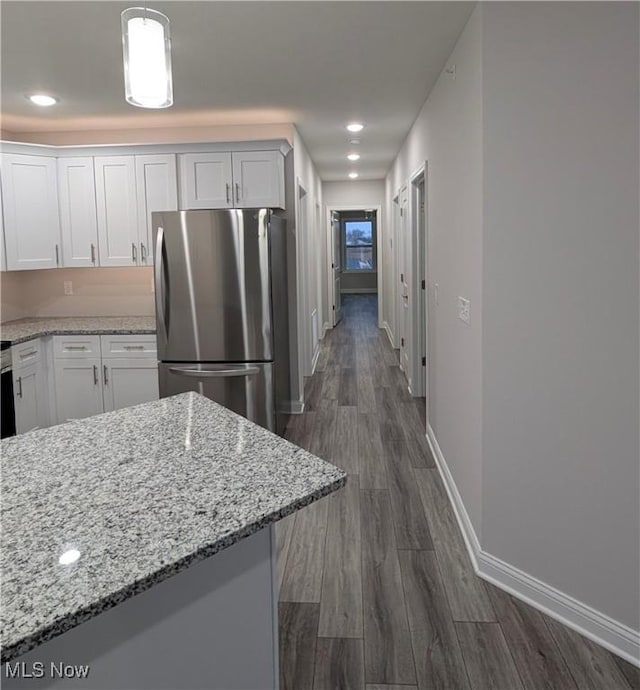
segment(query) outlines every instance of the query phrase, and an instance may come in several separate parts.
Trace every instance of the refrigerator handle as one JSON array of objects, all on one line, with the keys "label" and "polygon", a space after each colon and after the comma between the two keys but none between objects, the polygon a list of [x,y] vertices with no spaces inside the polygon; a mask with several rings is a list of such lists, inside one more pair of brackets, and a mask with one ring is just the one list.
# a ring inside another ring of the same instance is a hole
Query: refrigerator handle
[{"label": "refrigerator handle", "polygon": [[168,337],[167,326],[165,319],[165,296],[163,276],[164,231],[163,227],[158,227],[156,242],[156,253],[154,267],[157,318],[165,336]]},{"label": "refrigerator handle", "polygon": [[169,372],[181,376],[197,378],[218,378],[235,377],[255,375],[259,373],[259,368],[255,366],[245,365],[240,365],[235,367],[232,365],[228,365],[223,368],[211,370],[204,370],[180,367],[169,367]]}]

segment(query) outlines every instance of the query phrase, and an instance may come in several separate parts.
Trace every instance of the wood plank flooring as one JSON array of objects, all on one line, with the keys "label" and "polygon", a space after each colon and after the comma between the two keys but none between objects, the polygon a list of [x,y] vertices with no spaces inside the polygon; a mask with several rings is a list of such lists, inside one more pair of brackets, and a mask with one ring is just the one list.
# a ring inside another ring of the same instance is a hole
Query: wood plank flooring
[{"label": "wood plank flooring", "polygon": [[479,578],[474,573],[445,490],[426,442],[424,399],[411,399],[396,355],[383,332],[378,329],[375,295],[348,295],[343,301],[343,320],[323,340],[315,374],[305,383],[306,413],[292,417],[286,435],[293,442],[342,467],[348,474],[347,487],[277,524],[278,574],[280,584],[280,628],[281,690],[584,690],[639,690],[636,668]]}]

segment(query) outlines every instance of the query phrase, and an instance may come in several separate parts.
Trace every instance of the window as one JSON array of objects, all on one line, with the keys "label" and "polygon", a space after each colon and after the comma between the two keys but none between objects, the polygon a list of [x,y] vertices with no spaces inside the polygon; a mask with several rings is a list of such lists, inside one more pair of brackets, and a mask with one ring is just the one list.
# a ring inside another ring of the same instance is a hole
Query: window
[{"label": "window", "polygon": [[345,220],[343,225],[344,231],[344,266],[346,271],[372,271],[376,269],[375,244],[373,222],[370,220]]}]

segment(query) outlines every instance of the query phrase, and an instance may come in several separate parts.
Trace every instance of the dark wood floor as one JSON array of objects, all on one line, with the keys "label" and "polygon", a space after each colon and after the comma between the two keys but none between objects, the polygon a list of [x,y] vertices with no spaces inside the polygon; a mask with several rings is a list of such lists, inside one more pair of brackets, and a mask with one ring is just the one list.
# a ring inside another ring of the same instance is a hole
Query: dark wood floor
[{"label": "dark wood floor", "polygon": [[350,475],[345,488],[278,523],[280,596],[281,690],[409,690],[413,689],[488,690],[588,690],[640,689],[638,669],[475,576],[450,504],[425,439],[424,399],[412,399],[385,334],[377,328],[376,299],[372,294],[345,298],[343,321],[324,338],[316,372],[306,383],[306,413],[293,417],[286,434],[294,442],[343,468]]}]

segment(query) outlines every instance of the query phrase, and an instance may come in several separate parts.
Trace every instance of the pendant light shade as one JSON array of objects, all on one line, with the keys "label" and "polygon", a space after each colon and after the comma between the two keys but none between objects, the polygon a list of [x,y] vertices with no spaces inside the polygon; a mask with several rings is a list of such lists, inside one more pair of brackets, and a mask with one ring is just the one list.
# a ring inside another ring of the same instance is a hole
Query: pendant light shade
[{"label": "pendant light shade", "polygon": [[146,8],[136,7],[123,10],[121,17],[126,101],[132,105],[147,108],[166,108],[173,104],[169,18],[160,12]]}]

